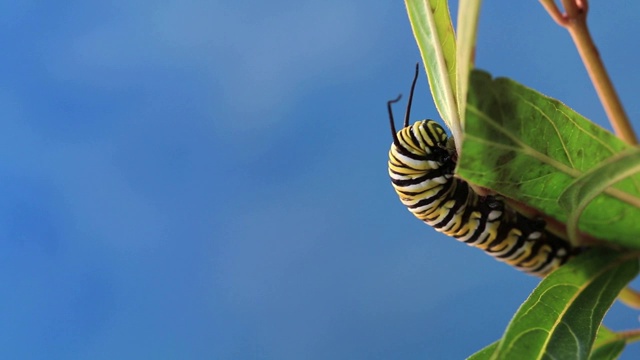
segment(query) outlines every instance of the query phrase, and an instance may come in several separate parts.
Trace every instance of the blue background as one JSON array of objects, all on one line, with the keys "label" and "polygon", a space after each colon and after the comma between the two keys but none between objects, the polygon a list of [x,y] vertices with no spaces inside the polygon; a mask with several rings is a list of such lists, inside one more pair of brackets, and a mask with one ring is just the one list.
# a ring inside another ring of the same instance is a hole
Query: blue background
[{"label": "blue background", "polygon": [[[232,2],[191,0],[84,2],[49,2],[33,0],[1,3],[0,150],[0,283],[0,357],[19,359],[423,359],[466,357],[499,337],[511,316],[539,280],[520,273],[475,250],[439,234],[412,217],[399,202],[388,181],[386,163],[390,141],[385,102],[408,89],[418,54],[402,1],[361,1]],[[476,64],[497,76],[508,76],[560,100],[607,128],[604,113],[567,33],[556,25],[536,1],[486,1],[481,14]],[[621,6],[592,1],[590,23],[598,46],[636,129],[640,115],[637,63],[640,3],[628,2]],[[638,313],[616,304],[605,322],[614,329],[638,328]],[[438,117],[422,75],[413,112],[414,118]],[[640,346],[633,345],[624,358],[640,357]]]}]

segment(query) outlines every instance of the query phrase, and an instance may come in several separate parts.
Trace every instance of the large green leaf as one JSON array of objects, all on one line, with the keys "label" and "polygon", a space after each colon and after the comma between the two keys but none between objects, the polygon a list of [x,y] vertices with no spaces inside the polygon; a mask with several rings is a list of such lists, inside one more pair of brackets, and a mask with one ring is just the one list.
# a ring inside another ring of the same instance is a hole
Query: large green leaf
[{"label": "large green leaf", "polygon": [[405,0],[406,7],[415,38],[417,42],[428,77],[430,87],[433,98],[441,117],[456,136],[461,133],[458,109],[456,103],[456,47],[455,36],[451,21],[447,0]]},{"label": "large green leaf", "polygon": [[[603,326],[600,326],[593,344],[589,360],[612,360],[616,359],[624,349],[626,345],[626,340],[622,337]],[[491,359],[500,342],[494,342],[467,358],[467,360],[487,360]]]},{"label": "large green leaf", "polygon": [[467,360],[489,360],[497,348],[499,344],[499,340],[495,342],[490,344],[467,358]]},{"label": "large green leaf", "polygon": [[[545,96],[512,80],[503,78],[494,79],[487,73],[475,70],[471,73],[467,107],[464,139],[456,173],[472,183],[485,187],[533,207],[565,223],[569,214],[557,201],[563,192],[578,178],[612,156],[631,148],[615,136],[589,121],[557,100]],[[640,177],[636,176],[620,181],[603,194],[596,197],[586,209],[580,220],[580,228],[593,236],[623,245],[640,248]]]},{"label": "large green leaf", "polygon": [[621,289],[639,273],[638,253],[620,253],[606,248],[594,248],[568,262],[566,265],[553,272],[544,279],[520,308],[508,326],[504,335],[491,359],[588,359],[598,329],[604,316]]}]

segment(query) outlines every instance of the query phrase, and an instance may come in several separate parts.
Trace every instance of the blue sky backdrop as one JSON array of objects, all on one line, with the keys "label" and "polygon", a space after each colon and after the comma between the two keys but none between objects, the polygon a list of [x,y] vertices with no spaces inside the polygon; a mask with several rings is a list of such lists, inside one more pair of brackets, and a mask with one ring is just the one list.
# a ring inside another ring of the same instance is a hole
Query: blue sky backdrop
[{"label": "blue sky backdrop", "polygon": [[[170,0],[159,2],[139,0],[44,2],[7,0],[1,5],[0,148],[0,282],[4,284],[0,302],[0,358],[7,359],[427,359],[466,357],[499,337],[510,318],[538,281],[430,229],[403,208],[388,181],[386,164],[390,139],[385,101],[407,91],[419,56],[402,1],[237,1]],[[550,20],[537,1],[486,1],[482,10],[476,64],[497,76],[507,76],[559,99],[607,128],[604,114],[567,33]],[[638,20],[640,2],[615,5],[592,0],[590,22],[595,39],[636,128],[640,128]],[[438,117],[422,75],[413,112],[414,119]],[[615,329],[638,327],[638,312],[616,305],[605,322]],[[629,348],[625,359],[640,357],[639,345]]]}]

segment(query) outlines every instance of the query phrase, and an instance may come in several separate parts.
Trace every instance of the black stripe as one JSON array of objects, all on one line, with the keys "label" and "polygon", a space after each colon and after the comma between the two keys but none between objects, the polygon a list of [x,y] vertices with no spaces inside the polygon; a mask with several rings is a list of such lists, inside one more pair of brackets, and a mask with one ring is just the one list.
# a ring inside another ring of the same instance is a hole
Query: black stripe
[{"label": "black stripe", "polygon": [[[436,153],[432,151],[431,153],[427,153],[422,149],[415,149],[421,151],[420,155],[410,151],[410,147],[406,143],[401,140],[400,143],[400,147],[393,145],[398,153],[399,153],[414,160],[421,161],[439,161],[441,157]],[[405,163],[401,160],[394,156],[393,158],[404,165]],[[393,154],[393,151],[390,153]]]},{"label": "black stripe", "polygon": [[441,228],[448,224],[455,215],[462,205],[467,202],[467,198],[469,191],[469,187],[467,183],[455,179],[451,183],[455,182],[456,187],[452,194],[447,199],[443,199],[444,202],[448,202],[450,200],[454,200],[454,204],[452,208],[446,210],[450,213],[448,213],[445,218],[438,223],[433,225],[437,229]]},{"label": "black stripe", "polygon": [[[544,241],[539,241],[535,240],[533,244],[530,255],[524,259],[520,260],[517,265],[523,267],[524,267],[523,263],[524,264],[532,260],[538,256],[540,252],[542,247],[545,245]],[[553,260],[555,252],[552,246],[550,252],[547,256],[547,259],[543,262],[541,266],[538,267],[538,271],[547,264]],[[538,240],[544,240],[543,238]],[[532,239],[528,241],[533,241]]]},{"label": "black stripe", "polygon": [[[507,253],[498,255],[495,251],[491,251],[492,248],[502,244],[503,242],[508,241],[507,236],[508,238],[509,233],[514,227],[513,225],[505,222],[500,222],[498,229],[497,236],[492,243],[488,244],[487,251],[497,258],[504,259],[509,259],[516,251],[522,247],[524,243],[525,237],[521,235],[516,240],[516,242]],[[502,251],[503,249],[499,250]],[[504,217],[504,211],[503,214]]]},{"label": "black stripe", "polygon": [[430,197],[419,200],[416,204],[408,206],[406,206],[410,209],[414,209],[418,208],[432,204],[435,200],[442,198],[444,194],[450,190],[452,182],[448,182],[444,184],[443,185],[442,189],[432,196]]},{"label": "black stripe", "polygon": [[[470,220],[472,214],[477,211],[477,208],[472,205],[476,204],[477,195],[472,190],[468,194],[468,198],[465,209],[463,213],[460,217],[460,222],[463,224],[467,224]],[[456,236],[458,239],[466,236],[471,231],[476,232],[477,228],[468,230],[464,233],[460,234]],[[482,225],[482,222],[479,222],[479,225]],[[469,186],[465,182],[465,185]],[[482,215],[480,218],[482,219]],[[464,241],[467,242],[469,241]]]},{"label": "black stripe", "polygon": [[415,136],[414,129],[418,127],[417,124],[413,124],[415,125],[411,126],[408,132],[410,138],[412,142],[418,145],[421,143],[416,135]]},{"label": "black stripe", "polygon": [[473,243],[477,241],[481,235],[485,232],[486,228],[486,226],[491,226],[491,223],[488,223],[488,214],[485,213],[481,211],[481,209],[470,207],[474,210],[472,211],[477,211],[481,214],[480,218],[479,223],[473,234],[470,238],[465,241],[467,243]]},{"label": "black stripe", "polygon": [[[435,169],[437,170],[430,171],[421,176],[415,178],[407,179],[397,179],[391,178],[392,183],[399,187],[404,187],[418,184],[432,180],[436,178],[444,176],[442,169]],[[395,174],[402,176],[406,176],[405,174],[401,174],[391,171]]]}]

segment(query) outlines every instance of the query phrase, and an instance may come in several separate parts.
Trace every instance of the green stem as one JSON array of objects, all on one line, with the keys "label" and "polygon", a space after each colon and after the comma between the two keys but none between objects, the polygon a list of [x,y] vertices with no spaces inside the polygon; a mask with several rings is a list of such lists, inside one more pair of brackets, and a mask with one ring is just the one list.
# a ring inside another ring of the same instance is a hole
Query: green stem
[{"label": "green stem", "polygon": [[636,329],[632,330],[628,330],[624,331],[616,332],[617,337],[623,339],[624,339],[627,344],[640,341],[640,330]]},{"label": "green stem", "polygon": [[631,308],[640,309],[640,293],[626,286],[618,295],[618,300]]}]

